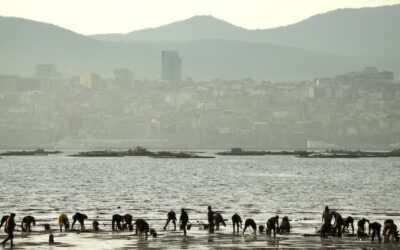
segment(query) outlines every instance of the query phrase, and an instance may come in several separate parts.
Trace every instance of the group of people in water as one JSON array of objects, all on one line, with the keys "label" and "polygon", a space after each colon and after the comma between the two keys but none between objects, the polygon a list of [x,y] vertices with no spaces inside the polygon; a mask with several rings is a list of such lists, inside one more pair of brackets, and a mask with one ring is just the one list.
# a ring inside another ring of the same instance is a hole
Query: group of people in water
[{"label": "group of people in water", "polygon": [[[330,210],[328,206],[326,206],[322,214],[322,220],[323,224],[320,230],[321,237],[326,237],[329,235],[333,236],[342,237],[342,233],[349,229],[351,225],[352,234],[354,235],[354,218],[350,216],[343,218],[341,214],[334,210]],[[378,222],[374,222],[370,223],[368,219],[363,218],[357,221],[357,236],[361,238],[367,236],[366,229],[366,225],[368,222],[368,234],[371,235],[371,241],[372,243],[377,236],[379,242],[383,241],[382,240],[381,235],[382,224]],[[388,240],[392,239],[399,242],[399,238],[398,233],[397,226],[392,219],[385,219],[383,226],[383,236]],[[331,224],[332,219],[334,219],[334,225]]]},{"label": "group of people in water", "polygon": [[[336,210],[330,210],[327,205],[322,214],[322,220],[323,224],[319,230],[320,236],[323,237],[331,236],[342,237],[342,234],[351,227],[352,233],[354,236],[354,220],[351,216],[344,218]],[[132,231],[135,224],[135,235],[140,237],[144,234],[147,239],[149,233],[154,237],[158,236],[154,229],[150,228],[148,223],[143,219],[137,219],[133,224],[133,216],[129,214],[122,215],[118,214],[114,214],[111,219],[111,225],[112,231],[123,230],[128,230]],[[290,221],[288,217],[284,216],[279,224],[279,216],[277,215],[268,219],[266,223],[266,229],[263,224],[258,227],[258,231],[263,234],[264,228],[267,235],[275,237],[277,233],[290,233],[291,229]],[[377,222],[371,222],[363,217],[358,222],[357,236],[361,238],[367,236],[366,229],[367,222],[369,226],[368,234],[371,235],[371,241],[373,242],[376,236],[381,243],[381,233],[382,225]],[[202,224],[210,233],[214,233],[215,230],[219,230],[221,225],[226,227],[225,218],[218,212],[214,212],[209,205],[207,214],[208,224]],[[239,234],[239,228],[243,229],[242,234],[244,234],[248,228],[252,230],[252,234],[257,235],[257,224],[252,218],[245,219],[244,228],[242,228],[242,218],[236,213],[231,217],[233,226],[233,234]],[[16,226],[15,219],[15,213],[11,213],[10,215],[6,215],[1,218],[0,228],[4,226],[4,231],[9,235],[2,242],[3,248],[6,243],[9,239],[12,247],[13,245],[14,231]],[[397,227],[393,220],[389,219],[384,221],[383,230],[383,234],[388,240],[392,239],[398,242],[399,238],[398,234]],[[179,220],[181,229],[186,238],[188,229],[190,231],[191,225],[187,211],[182,208]],[[71,229],[73,229],[76,223],[79,222],[81,231],[86,228],[84,222],[88,219],[87,215],[77,212],[72,217],[72,221]],[[27,232],[31,231],[31,225],[36,226],[36,219],[32,216],[26,216],[22,218],[21,227],[23,232]],[[61,213],[58,219],[59,230],[65,232],[71,228],[67,214]],[[177,218],[175,211],[172,210],[167,213],[167,220],[163,228],[165,231],[171,221],[175,231]],[[95,219],[92,223],[93,231],[99,231],[99,222]],[[51,229],[49,224],[42,224],[47,232]],[[54,243],[54,236],[50,234],[49,239],[49,243]],[[330,224],[334,218],[334,225]]]}]

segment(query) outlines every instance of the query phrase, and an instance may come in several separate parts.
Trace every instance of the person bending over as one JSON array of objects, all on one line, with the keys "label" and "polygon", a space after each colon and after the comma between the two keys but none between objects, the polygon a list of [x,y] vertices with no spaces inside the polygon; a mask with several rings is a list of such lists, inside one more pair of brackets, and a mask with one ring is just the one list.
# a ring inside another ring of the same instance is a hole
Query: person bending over
[{"label": "person bending over", "polygon": [[287,216],[283,216],[281,224],[279,228],[279,233],[289,233],[291,228],[289,220]]},{"label": "person bending over", "polygon": [[31,229],[31,223],[34,227],[36,225],[35,218],[32,216],[26,216],[24,217],[23,218],[21,224],[22,231],[25,232],[29,231],[30,233]]},{"label": "person bending over", "polygon": [[357,235],[359,238],[364,237],[366,233],[365,232],[365,225],[367,222],[369,226],[370,222],[370,221],[364,218],[363,218],[359,220],[357,224],[358,228],[357,229]]},{"label": "person bending over", "polygon": [[255,221],[253,219],[249,218],[250,219],[246,219],[245,223],[245,227],[244,227],[242,235],[243,234],[244,234],[247,228],[250,227],[253,229],[253,234],[256,235],[257,229],[257,227]]},{"label": "person bending over", "polygon": [[172,210],[170,210],[167,215],[167,220],[165,226],[163,228],[165,231],[167,227],[170,222],[172,221],[172,222],[174,226],[174,232],[176,229],[176,213]]},{"label": "person bending over", "polygon": [[279,216],[277,215],[275,216],[270,218],[267,222],[266,234],[270,236],[271,236],[271,232],[273,229],[274,237],[276,237],[276,232],[279,227]]},{"label": "person bending over", "polygon": [[84,222],[84,220],[88,219],[87,215],[86,215],[78,212],[74,214],[72,218],[73,220],[73,224],[72,222],[71,228],[73,228],[77,220],[80,224],[81,228],[81,230],[85,229]]},{"label": "person bending over", "polygon": [[353,235],[354,233],[354,221],[353,217],[349,216],[347,218],[343,219],[343,227],[342,231],[343,233],[350,228],[348,227],[351,226],[352,232]]},{"label": "person bending over", "polygon": [[62,232],[62,228],[64,225],[64,231],[66,232],[69,227],[69,221],[68,216],[64,213],[60,214],[60,215],[58,219],[58,223],[60,227],[60,232]]},{"label": "person bending over", "polygon": [[371,229],[372,231],[371,242],[373,242],[376,235],[378,238],[379,242],[381,242],[381,238],[380,234],[382,225],[381,224],[377,222],[374,222],[369,225],[369,234],[371,234]]},{"label": "person bending over", "polygon": [[235,234],[235,226],[237,229],[237,234],[239,234],[239,227],[242,228],[242,222],[241,218],[238,214],[234,214],[232,217],[233,229],[233,234]]},{"label": "person bending over", "polygon": [[219,229],[220,224],[222,224],[225,228],[226,226],[225,222],[221,214],[217,212],[215,213],[214,214],[214,223],[216,227],[217,232]]}]

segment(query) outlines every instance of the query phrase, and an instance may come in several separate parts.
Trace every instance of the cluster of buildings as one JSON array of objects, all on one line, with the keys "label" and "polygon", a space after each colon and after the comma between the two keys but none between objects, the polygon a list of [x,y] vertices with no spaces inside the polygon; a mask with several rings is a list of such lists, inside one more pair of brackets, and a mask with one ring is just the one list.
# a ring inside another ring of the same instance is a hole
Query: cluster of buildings
[{"label": "cluster of buildings", "polygon": [[400,147],[400,83],[395,81],[393,73],[370,68],[330,78],[322,78],[292,83],[259,81],[249,78],[238,80],[215,79],[208,81],[182,80],[181,60],[175,51],[163,51],[162,56],[161,80],[147,80],[135,79],[134,74],[130,69],[121,68],[113,70],[113,77],[105,78],[93,73],[64,78],[58,73],[55,65],[37,65],[34,77],[0,75],[0,149],[41,147],[62,149],[71,148],[105,149],[110,148],[131,148],[135,146],[143,146],[153,148],[180,148],[227,149],[233,147],[242,147],[248,149],[287,149],[342,148],[351,149],[396,148]]}]

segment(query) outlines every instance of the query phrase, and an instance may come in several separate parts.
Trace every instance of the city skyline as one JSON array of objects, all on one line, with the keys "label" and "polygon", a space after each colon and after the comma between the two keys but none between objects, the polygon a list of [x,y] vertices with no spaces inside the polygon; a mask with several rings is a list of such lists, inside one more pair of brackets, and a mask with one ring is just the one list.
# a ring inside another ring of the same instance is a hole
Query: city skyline
[{"label": "city skyline", "polygon": [[138,30],[157,27],[199,15],[211,15],[240,27],[248,29],[265,29],[288,25],[299,22],[311,16],[343,8],[351,8],[374,7],[388,5],[400,4],[399,0],[386,0],[382,1],[370,0],[366,1],[350,0],[343,0],[329,1],[325,0],[299,1],[264,1],[254,0],[250,2],[238,1],[232,2],[224,0],[214,1],[198,1],[194,0],[184,1],[178,0],[168,1],[132,1],[120,0],[116,3],[109,1],[95,2],[90,0],[86,1],[59,1],[39,0],[35,1],[13,0],[0,0],[0,15],[17,17],[55,24],[85,35],[108,33],[125,33]]}]

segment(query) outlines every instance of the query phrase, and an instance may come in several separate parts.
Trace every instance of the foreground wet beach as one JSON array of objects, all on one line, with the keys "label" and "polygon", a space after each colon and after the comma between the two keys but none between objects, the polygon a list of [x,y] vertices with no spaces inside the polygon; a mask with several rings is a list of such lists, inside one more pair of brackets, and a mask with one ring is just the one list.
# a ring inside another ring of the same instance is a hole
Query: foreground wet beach
[{"label": "foreground wet beach", "polygon": [[[32,233],[16,232],[15,249],[52,249],[56,248],[103,249],[174,249],[178,248],[197,249],[315,248],[371,249],[388,248],[399,249],[399,243],[370,243],[368,238],[361,241],[355,237],[332,238],[304,237],[303,234],[314,234],[316,227],[320,226],[321,214],[325,204],[337,210],[345,217],[351,215],[357,220],[363,217],[382,223],[387,218],[391,218],[399,225],[400,216],[391,216],[399,213],[400,201],[395,190],[399,190],[400,165],[395,158],[328,159],[301,159],[291,156],[233,157],[218,156],[214,159],[153,159],[144,157],[116,158],[71,158],[61,155],[45,157],[5,157],[0,160],[0,173],[2,177],[0,204],[1,216],[15,211],[18,225],[24,215],[34,215],[38,222]],[[243,219],[252,218],[259,224],[264,224],[268,218],[276,214],[289,216],[294,231],[289,235],[278,235],[276,239],[263,235],[233,236],[230,218],[234,213],[239,213]],[[111,232],[111,215],[129,213],[135,218],[145,218],[158,233],[158,238],[139,239],[129,231]],[[55,230],[58,214],[65,212],[71,217],[77,211],[87,214],[90,219],[85,223],[90,231],[93,218],[99,220],[101,231],[97,233],[89,232],[74,232],[60,233]],[[168,210],[174,209],[178,216],[181,207],[187,208],[192,228],[184,240],[182,231],[162,231]],[[220,211],[225,219],[229,219],[226,228],[222,227],[222,231],[210,235],[207,230],[199,229],[198,222],[206,222],[207,205],[212,205],[215,211]],[[48,245],[48,235],[43,228],[44,223],[51,224],[56,243],[53,247]],[[7,237],[1,230],[0,238]]]}]

